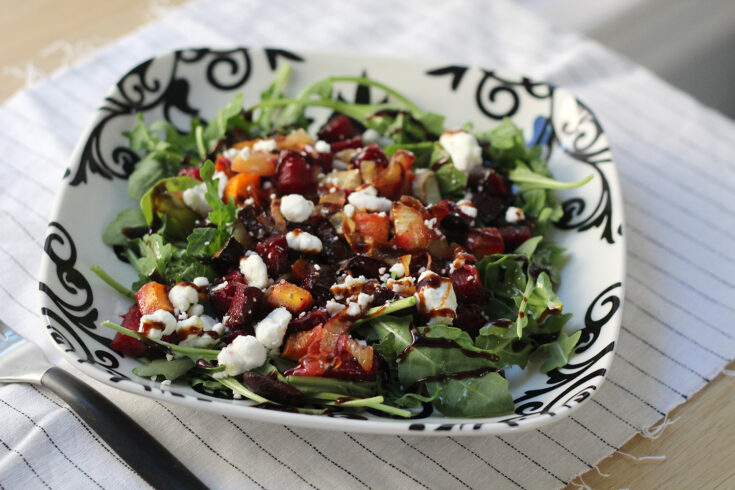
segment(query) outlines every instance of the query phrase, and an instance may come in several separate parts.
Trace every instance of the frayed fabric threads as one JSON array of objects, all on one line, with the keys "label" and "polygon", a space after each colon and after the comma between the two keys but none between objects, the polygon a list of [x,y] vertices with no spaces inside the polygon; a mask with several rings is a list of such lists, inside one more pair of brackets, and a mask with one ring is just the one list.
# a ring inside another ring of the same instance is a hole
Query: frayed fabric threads
[{"label": "frayed fabric threads", "polygon": [[592,490],[590,486],[585,483],[580,474],[576,479],[577,479],[582,483],[578,483],[575,481],[571,481],[570,484],[576,486],[574,487],[579,489],[586,490]]},{"label": "frayed fabric threads", "polygon": [[726,376],[735,377],[735,370],[725,369],[724,370],[723,368],[722,373],[726,375]]},{"label": "frayed fabric threads", "polygon": [[679,417],[674,418],[676,419],[669,420],[668,415],[664,417],[661,423],[657,425],[655,424],[649,427],[641,429],[640,434],[645,438],[654,440],[659,438],[663,433],[668,426],[672,425],[678,421]]},{"label": "frayed fabric threads", "polygon": [[636,462],[662,462],[666,460],[666,455],[642,456],[638,457],[628,453],[619,450],[616,452],[623,456],[628,458]]}]

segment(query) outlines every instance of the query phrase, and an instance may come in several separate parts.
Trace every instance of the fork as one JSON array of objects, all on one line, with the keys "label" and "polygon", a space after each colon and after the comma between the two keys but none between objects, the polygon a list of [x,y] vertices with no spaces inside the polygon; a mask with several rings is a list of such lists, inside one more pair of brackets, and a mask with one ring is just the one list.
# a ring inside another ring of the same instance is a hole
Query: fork
[{"label": "fork", "polygon": [[25,339],[0,320],[0,383],[29,383],[44,386],[58,395],[132,468],[146,481],[155,488],[192,488],[201,489],[208,488],[163,446],[125,413],[98,392],[68,372],[51,364],[40,349],[33,343]]}]

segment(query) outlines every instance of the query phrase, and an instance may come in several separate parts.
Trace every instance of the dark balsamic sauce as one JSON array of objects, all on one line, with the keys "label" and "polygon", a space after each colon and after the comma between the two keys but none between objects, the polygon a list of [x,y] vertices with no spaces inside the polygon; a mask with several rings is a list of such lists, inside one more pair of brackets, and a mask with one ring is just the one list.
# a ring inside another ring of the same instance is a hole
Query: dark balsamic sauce
[{"label": "dark balsamic sauce", "polygon": [[483,352],[478,352],[461,347],[457,342],[450,339],[442,338],[433,338],[422,336],[415,326],[411,326],[410,330],[412,337],[412,342],[397,356],[396,363],[403,362],[413,349],[417,347],[447,348],[454,348],[460,350],[466,357],[484,358],[496,363],[501,359],[495,354]]}]

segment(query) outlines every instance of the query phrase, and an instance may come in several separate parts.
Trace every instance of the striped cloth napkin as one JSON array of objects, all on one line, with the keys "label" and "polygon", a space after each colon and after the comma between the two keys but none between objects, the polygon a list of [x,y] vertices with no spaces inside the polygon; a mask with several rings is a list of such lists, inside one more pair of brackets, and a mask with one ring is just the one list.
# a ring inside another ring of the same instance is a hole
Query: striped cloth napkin
[{"label": "striped cloth napkin", "polygon": [[[625,311],[614,365],[603,388],[579,412],[538,430],[502,437],[444,438],[362,435],[298,429],[200,413],[183,407],[135,397],[90,381],[168,447],[209,486],[221,488],[348,487],[393,488],[550,488],[562,486],[606,457],[644,427],[649,427],[703,386],[734,356],[735,252],[733,247],[735,216],[735,169],[730,159],[735,150],[735,127],[732,122],[587,39],[556,29],[509,1],[429,1],[290,2],[283,0],[199,1],[185,5],[48,80],[18,94],[0,108],[0,173],[4,178],[0,202],[0,317],[40,344],[59,362],[39,321],[37,275],[51,202],[78,136],[109,86],[134,65],[156,53],[189,46],[276,45],[284,48],[359,51],[491,67],[522,73],[569,88],[594,109],[608,133],[622,178],[627,221],[628,269]],[[0,385],[0,488],[140,488],[146,484],[54,396],[34,386]]]}]

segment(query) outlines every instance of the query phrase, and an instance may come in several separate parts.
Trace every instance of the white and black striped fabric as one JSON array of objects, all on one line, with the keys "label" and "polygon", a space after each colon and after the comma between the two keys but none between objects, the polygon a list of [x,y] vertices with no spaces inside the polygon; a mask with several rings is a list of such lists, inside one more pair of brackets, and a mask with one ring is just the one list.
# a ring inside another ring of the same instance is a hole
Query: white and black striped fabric
[{"label": "white and black striped fabric", "polygon": [[[287,48],[367,52],[483,66],[526,74],[571,89],[595,111],[609,136],[621,176],[625,201],[628,251],[626,303],[616,359],[604,387],[580,411],[542,429],[505,437],[435,438],[358,435],[298,429],[215,416],[122,393],[90,381],[165,444],[208,485],[219,488],[319,488],[330,487],[407,488],[558,488],[614,451],[639,430],[652,424],[711,380],[735,354],[735,248],[735,164],[735,124],[590,41],[556,29],[509,1],[429,1],[289,2],[285,0],[198,1],[171,11],[166,17],[105,48],[91,58],[30,89],[20,92],[0,108],[0,170],[3,190],[0,194],[0,318],[41,344],[59,362],[39,321],[37,275],[51,203],[79,134],[110,85],[135,64],[156,53],[192,46],[268,45]],[[60,401],[40,388],[4,384],[0,391],[0,488],[140,488],[144,483]]]}]

